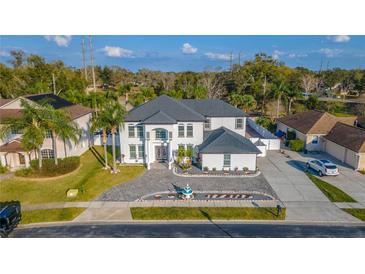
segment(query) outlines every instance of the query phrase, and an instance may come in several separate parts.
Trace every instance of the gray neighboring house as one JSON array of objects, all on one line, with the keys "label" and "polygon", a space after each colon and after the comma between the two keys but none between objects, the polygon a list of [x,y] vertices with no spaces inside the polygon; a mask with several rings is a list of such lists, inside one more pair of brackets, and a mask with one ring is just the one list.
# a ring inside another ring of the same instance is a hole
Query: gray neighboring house
[{"label": "gray neighboring house", "polygon": [[256,156],[262,152],[246,137],[246,113],[221,100],[216,99],[192,100],[194,99],[177,100],[165,95],[162,95],[131,110],[125,118],[125,123],[120,129],[121,163],[144,163],[149,170],[153,162],[166,162],[171,169],[179,147],[192,148],[194,152],[193,161],[200,162],[202,167],[220,170],[224,169],[247,168],[251,170],[256,170]]}]

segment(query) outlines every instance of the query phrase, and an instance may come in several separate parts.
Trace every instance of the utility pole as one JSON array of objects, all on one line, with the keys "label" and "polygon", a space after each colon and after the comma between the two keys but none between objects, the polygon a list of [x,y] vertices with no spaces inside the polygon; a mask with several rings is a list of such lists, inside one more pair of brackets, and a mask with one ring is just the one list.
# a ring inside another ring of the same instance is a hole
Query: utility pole
[{"label": "utility pole", "polygon": [[85,38],[83,35],[82,40],[82,56],[83,60],[84,72],[85,80],[88,81],[88,76],[86,64],[85,51]]},{"label": "utility pole", "polygon": [[89,35],[89,47],[90,51],[91,67],[92,71],[93,87],[95,93],[96,91],[96,84],[95,75],[94,64],[94,60],[92,46],[92,42],[91,35]]},{"label": "utility pole", "polygon": [[232,65],[233,59],[233,55],[231,51],[230,56],[230,68],[231,74],[233,72],[232,69],[233,69]]},{"label": "utility pole", "polygon": [[55,77],[54,73],[52,73],[52,77],[53,87],[53,93],[56,94],[57,93],[56,90],[56,86]]}]

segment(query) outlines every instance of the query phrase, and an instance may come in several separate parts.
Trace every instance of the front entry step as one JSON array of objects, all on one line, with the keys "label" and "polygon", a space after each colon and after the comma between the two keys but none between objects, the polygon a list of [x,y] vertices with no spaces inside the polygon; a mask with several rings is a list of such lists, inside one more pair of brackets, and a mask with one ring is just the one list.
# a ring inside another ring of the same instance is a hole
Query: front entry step
[{"label": "front entry step", "polygon": [[164,162],[153,162],[155,163],[151,163],[150,168],[153,169],[168,169],[168,163]]}]

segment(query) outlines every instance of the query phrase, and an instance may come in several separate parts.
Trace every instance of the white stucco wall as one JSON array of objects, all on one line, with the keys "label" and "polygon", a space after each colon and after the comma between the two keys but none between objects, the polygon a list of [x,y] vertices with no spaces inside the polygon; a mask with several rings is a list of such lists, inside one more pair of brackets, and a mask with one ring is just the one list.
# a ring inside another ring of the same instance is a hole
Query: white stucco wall
[{"label": "white stucco wall", "polygon": [[[214,130],[223,126],[243,136],[245,136],[246,130],[246,117],[212,117],[210,118],[211,122],[211,129],[209,130]],[[236,118],[242,118],[243,120],[243,128],[241,129],[236,129],[235,126]]]},{"label": "white stucco wall", "polygon": [[[256,154],[231,154],[231,166],[229,167],[225,167],[224,169],[229,169],[233,170],[237,167],[241,170],[245,167],[246,167],[250,170],[256,170]],[[215,168],[218,170],[222,170],[223,168],[224,159],[224,155],[222,154],[202,154],[202,167],[208,167],[209,170]]]}]

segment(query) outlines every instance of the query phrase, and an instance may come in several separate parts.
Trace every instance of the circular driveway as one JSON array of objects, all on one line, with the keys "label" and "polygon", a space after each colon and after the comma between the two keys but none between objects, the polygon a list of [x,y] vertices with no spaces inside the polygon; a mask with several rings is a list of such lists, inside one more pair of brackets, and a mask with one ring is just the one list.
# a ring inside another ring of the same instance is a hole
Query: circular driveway
[{"label": "circular driveway", "polygon": [[174,175],[171,170],[152,169],[152,170],[147,171],[142,175],[134,180],[114,187],[105,192],[96,199],[100,201],[134,201],[148,194],[167,191],[175,191],[189,184],[194,191],[232,191],[236,192],[255,191],[271,195],[276,198],[279,198],[261,173],[258,177],[246,178],[238,177],[234,178],[220,177],[183,177]]}]

